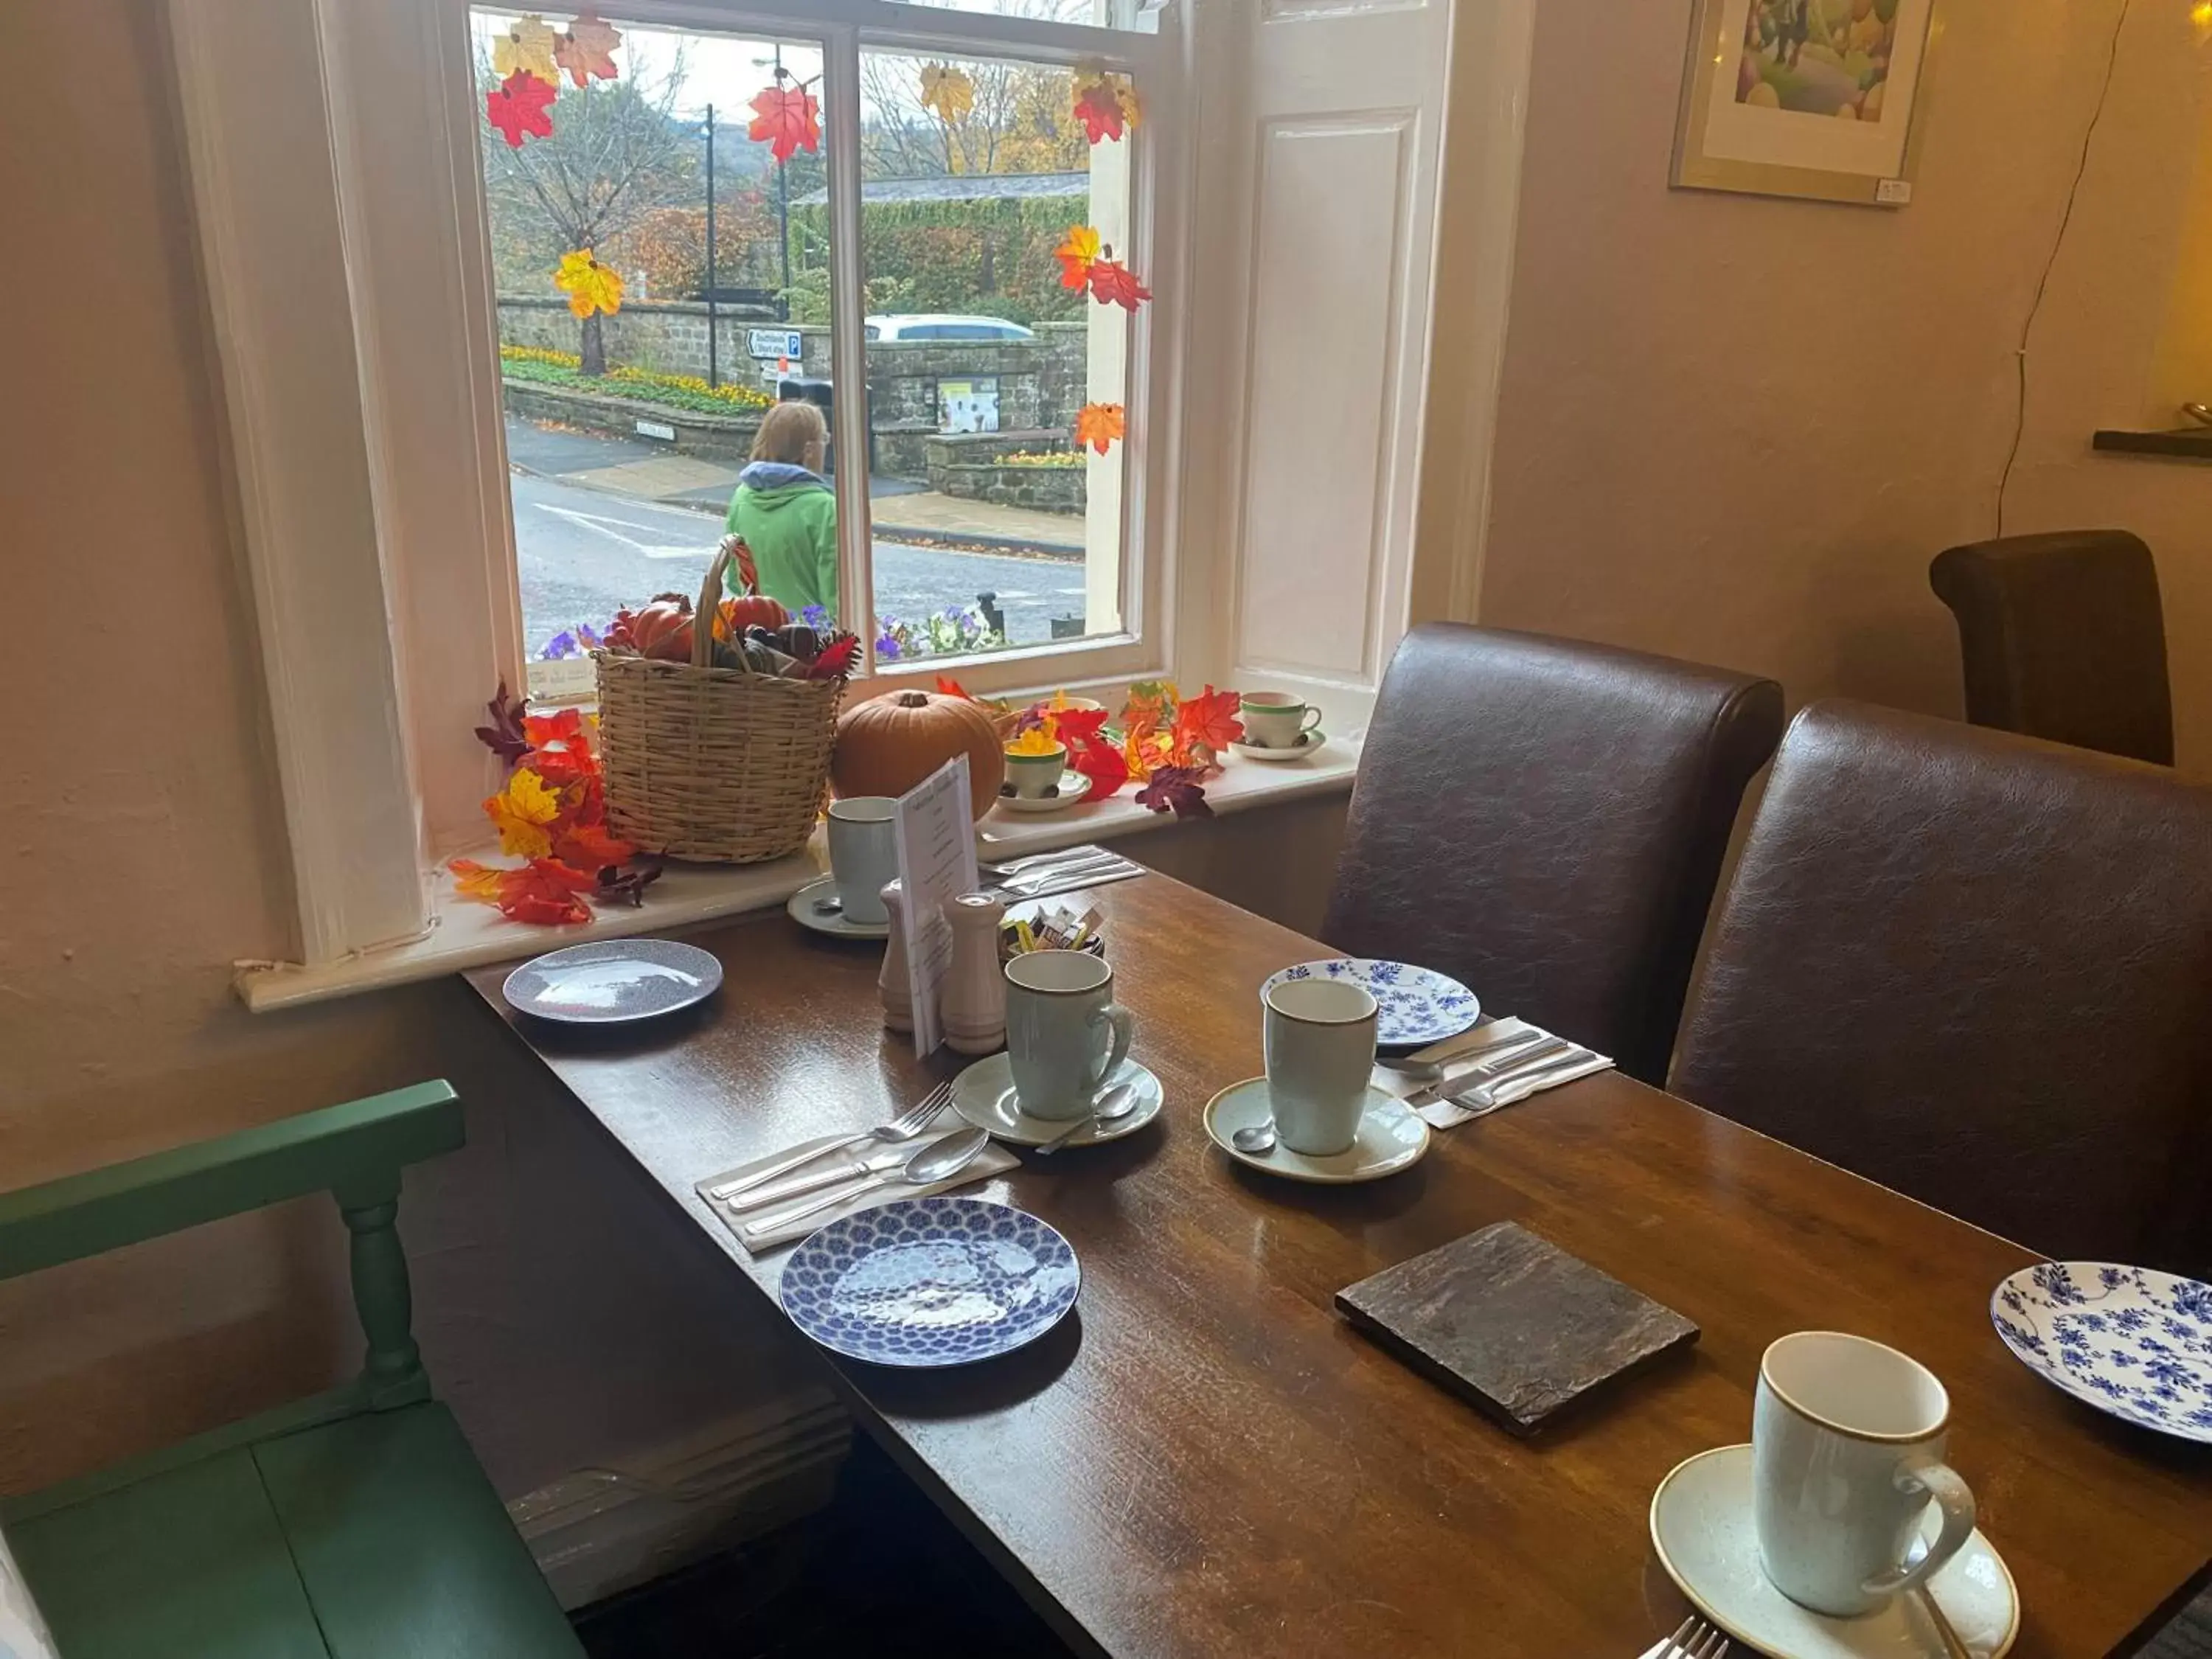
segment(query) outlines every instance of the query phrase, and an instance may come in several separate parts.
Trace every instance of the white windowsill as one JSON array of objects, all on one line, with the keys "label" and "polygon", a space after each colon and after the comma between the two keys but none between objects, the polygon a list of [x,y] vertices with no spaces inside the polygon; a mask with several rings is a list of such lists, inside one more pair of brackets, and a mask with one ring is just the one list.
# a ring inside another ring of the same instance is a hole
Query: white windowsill
[{"label": "white windowsill", "polygon": [[[827,868],[819,830],[805,851],[773,862],[738,866],[671,865],[637,908],[602,906],[589,924],[552,929],[508,921],[489,905],[459,899],[442,869],[435,878],[433,928],[425,937],[410,943],[313,967],[286,965],[241,969],[235,979],[236,992],[252,1012],[269,1012],[410,983],[595,939],[664,932],[726,915],[775,908]],[[1059,813],[1020,817],[994,811],[978,828],[979,856],[990,860],[1161,829],[1176,821],[1135,805],[1132,787],[1105,801],[1076,805]],[[1333,738],[1323,753],[1307,762],[1280,765],[1231,759],[1223,775],[1206,785],[1206,799],[1216,813],[1224,815],[1304,797],[1348,791],[1360,756],[1358,742]]]}]

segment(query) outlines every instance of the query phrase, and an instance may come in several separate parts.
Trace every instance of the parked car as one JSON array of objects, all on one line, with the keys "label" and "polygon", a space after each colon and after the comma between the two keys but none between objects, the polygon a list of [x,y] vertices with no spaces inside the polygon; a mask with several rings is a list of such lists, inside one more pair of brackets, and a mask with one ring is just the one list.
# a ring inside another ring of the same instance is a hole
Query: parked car
[{"label": "parked car", "polygon": [[864,318],[865,337],[867,341],[1014,341],[1034,338],[1031,329],[1000,318],[948,313],[922,313],[919,314],[884,314]]}]

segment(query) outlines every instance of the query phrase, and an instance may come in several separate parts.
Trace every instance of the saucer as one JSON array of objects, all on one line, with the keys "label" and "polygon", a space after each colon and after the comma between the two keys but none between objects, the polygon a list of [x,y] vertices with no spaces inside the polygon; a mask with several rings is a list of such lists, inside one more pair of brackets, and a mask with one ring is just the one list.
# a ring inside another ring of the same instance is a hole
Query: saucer
[{"label": "saucer", "polygon": [[694,1005],[709,996],[723,981],[720,961],[704,950],[676,941],[641,937],[582,944],[538,957],[514,969],[503,982],[502,995],[514,1008],[540,1018],[569,1024],[617,1024],[654,1018]]},{"label": "saucer", "polygon": [[1261,1076],[1233,1085],[1217,1094],[1204,1109],[1203,1120],[1207,1134],[1232,1158],[1252,1168],[1295,1180],[1323,1184],[1348,1184],[1379,1179],[1409,1167],[1425,1156],[1431,1138],[1428,1125],[1401,1102],[1372,1085],[1352,1146],[1342,1153],[1319,1157],[1296,1152],[1279,1143],[1267,1154],[1250,1154],[1236,1148],[1231,1138],[1237,1129],[1262,1124],[1273,1115],[1267,1079]]},{"label": "saucer", "polygon": [[1090,781],[1083,774],[1070,769],[1063,772],[1058,784],[1060,793],[1054,797],[1027,798],[1002,794],[996,800],[995,806],[1010,812],[1029,814],[1057,811],[1082,802],[1087,796]]},{"label": "saucer", "polygon": [[1232,752],[1245,758],[1267,763],[1281,763],[1303,759],[1322,748],[1326,741],[1325,734],[1316,730],[1302,733],[1295,744],[1284,747],[1267,747],[1233,739],[1228,745]]},{"label": "saucer", "polygon": [[1996,1286],[1990,1308],[1999,1336],[2025,1365],[2055,1385],[2113,1417],[2183,1438],[2212,1443],[2212,1285],[2149,1269],[2093,1262],[2045,1262],[2014,1273]]},{"label": "saucer", "polygon": [[[1771,1584],[1761,1568],[1752,1512],[1753,1448],[1743,1443],[1703,1452],[1678,1465],[1657,1486],[1650,1509],[1650,1534],[1662,1565],[1699,1612],[1732,1638],[1777,1659],[1944,1659],[1945,1644],[1916,1596],[1901,1594],[1878,1612],[1848,1619],[1823,1615],[1795,1603]],[[1974,1659],[1992,1659],[2010,1650],[2019,1629],[2019,1600],[2009,1571],[1985,1536],[1979,1530],[1926,1584]],[[1923,1538],[1930,1540],[1941,1521],[1932,1504],[1923,1522]]]},{"label": "saucer", "polygon": [[[995,1139],[1033,1147],[1051,1140],[1066,1130],[1070,1121],[1037,1118],[1021,1110],[1012,1080],[1010,1054],[1003,1051],[972,1063],[954,1079],[952,1104],[956,1112],[969,1123],[988,1130]],[[1138,1090],[1138,1102],[1126,1115],[1103,1125],[1094,1124],[1066,1142],[1068,1151],[1123,1137],[1142,1127],[1160,1112],[1164,1093],[1158,1079],[1142,1065],[1127,1059],[1102,1088],[1129,1082]]]},{"label": "saucer", "polygon": [[817,899],[837,896],[837,886],[833,876],[824,875],[802,887],[787,902],[787,913],[802,926],[816,933],[842,939],[881,940],[890,937],[889,920],[878,924],[861,924],[850,921],[840,912],[826,915],[817,913],[811,907]]}]

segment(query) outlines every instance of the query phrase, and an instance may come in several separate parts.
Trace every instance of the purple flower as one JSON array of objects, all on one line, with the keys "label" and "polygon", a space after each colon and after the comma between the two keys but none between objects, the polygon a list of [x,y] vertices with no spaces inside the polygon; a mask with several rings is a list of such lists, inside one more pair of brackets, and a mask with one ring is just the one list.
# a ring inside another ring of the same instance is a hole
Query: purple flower
[{"label": "purple flower", "polygon": [[817,630],[827,629],[830,625],[830,617],[825,607],[818,605],[805,606],[800,614],[800,619],[803,623]]},{"label": "purple flower", "polygon": [[576,635],[584,650],[599,649],[603,642],[600,634],[587,624],[579,623],[575,629]]},{"label": "purple flower", "polygon": [[540,660],[557,660],[577,655],[579,648],[575,635],[565,629],[552,636],[540,652]]},{"label": "purple flower", "polygon": [[887,629],[875,641],[873,649],[875,656],[879,659],[890,660],[896,659],[901,654],[900,643]]}]

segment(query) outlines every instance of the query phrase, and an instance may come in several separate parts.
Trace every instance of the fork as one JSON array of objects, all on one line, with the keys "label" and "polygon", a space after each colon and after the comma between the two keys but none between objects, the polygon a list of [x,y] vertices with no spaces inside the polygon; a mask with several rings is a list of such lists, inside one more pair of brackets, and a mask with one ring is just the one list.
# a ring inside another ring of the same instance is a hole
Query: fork
[{"label": "fork", "polygon": [[1084,843],[1018,858],[1000,863],[979,862],[977,867],[981,873],[1000,878],[1010,877],[1039,866],[1063,861],[1080,862],[1106,854],[1107,849],[1094,843]]},{"label": "fork", "polygon": [[725,1201],[825,1155],[867,1143],[896,1144],[912,1140],[926,1131],[951,1103],[951,1083],[939,1083],[916,1105],[887,1122],[774,1162],[736,1181],[722,1183],[708,1190],[710,1198]]},{"label": "fork", "polygon": [[1729,1643],[1721,1632],[1698,1616],[1692,1614],[1675,1631],[1662,1650],[1663,1659],[1723,1659],[1729,1650]]}]

